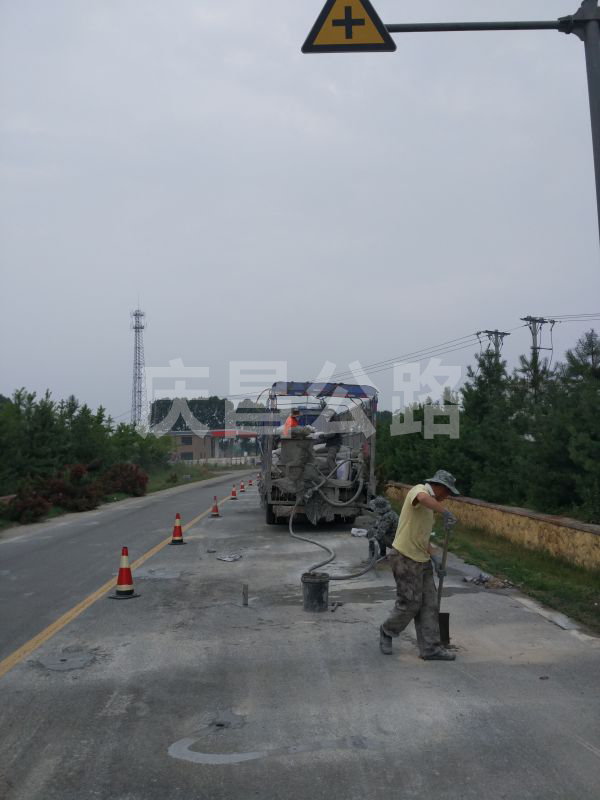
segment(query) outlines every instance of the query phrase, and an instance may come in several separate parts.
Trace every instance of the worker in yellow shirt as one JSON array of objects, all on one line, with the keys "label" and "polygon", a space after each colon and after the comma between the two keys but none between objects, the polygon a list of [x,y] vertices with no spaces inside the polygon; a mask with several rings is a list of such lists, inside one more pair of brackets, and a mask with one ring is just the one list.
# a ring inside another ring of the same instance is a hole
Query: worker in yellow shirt
[{"label": "worker in yellow shirt", "polygon": [[[394,541],[389,558],[396,583],[397,597],[393,611],[380,628],[380,648],[383,654],[392,654],[392,638],[397,636],[414,619],[421,659],[452,661],[456,656],[441,646],[440,638],[437,597],[433,576],[432,555],[430,540],[435,512],[443,516],[445,529],[449,531],[457,521],[455,516],[441,504],[450,495],[458,495],[454,477],[446,470],[438,470],[433,477],[413,487],[407,494],[401,512]],[[440,566],[436,561],[436,569],[440,575]]]}]

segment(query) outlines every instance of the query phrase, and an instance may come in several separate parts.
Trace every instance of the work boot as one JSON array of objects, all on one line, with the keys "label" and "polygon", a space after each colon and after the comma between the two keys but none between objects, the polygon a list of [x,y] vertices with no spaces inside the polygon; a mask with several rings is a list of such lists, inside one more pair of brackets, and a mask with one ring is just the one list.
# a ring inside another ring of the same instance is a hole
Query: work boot
[{"label": "work boot", "polygon": [[454,653],[452,653],[442,647],[432,653],[423,655],[420,656],[424,660],[433,660],[450,661],[454,661],[456,657]]},{"label": "work boot", "polygon": [[392,654],[392,637],[385,633],[382,625],[380,628],[380,649],[383,654]]}]

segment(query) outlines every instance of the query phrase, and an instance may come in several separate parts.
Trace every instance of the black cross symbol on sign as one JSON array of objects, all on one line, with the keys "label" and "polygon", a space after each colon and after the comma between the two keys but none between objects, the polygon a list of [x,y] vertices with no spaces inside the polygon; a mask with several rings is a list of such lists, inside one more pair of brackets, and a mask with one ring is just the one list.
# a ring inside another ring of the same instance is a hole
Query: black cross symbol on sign
[{"label": "black cross symbol on sign", "polygon": [[345,39],[353,39],[353,26],[364,26],[366,22],[364,18],[358,19],[352,19],[352,6],[345,6],[345,15],[344,19],[332,20],[332,25],[338,27],[345,26]]}]

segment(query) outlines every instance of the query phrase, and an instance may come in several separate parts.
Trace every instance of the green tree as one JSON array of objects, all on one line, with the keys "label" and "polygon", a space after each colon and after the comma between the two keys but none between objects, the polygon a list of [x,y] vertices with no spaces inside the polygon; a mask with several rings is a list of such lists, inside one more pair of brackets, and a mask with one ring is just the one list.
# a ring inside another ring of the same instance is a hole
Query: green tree
[{"label": "green tree", "polygon": [[520,449],[521,443],[512,421],[511,388],[505,362],[491,350],[476,356],[477,369],[468,368],[466,381],[462,389],[463,412],[461,418],[461,449],[470,473],[468,477],[469,491],[473,496],[500,503],[519,501],[518,483],[513,465]]},{"label": "green tree", "polygon": [[562,375],[564,412],[563,416],[565,420],[569,438],[568,445],[568,453],[575,467],[577,478],[575,489],[575,494],[578,499],[577,509],[588,521],[600,523],[600,339],[595,331],[591,330],[581,337],[574,348],[566,352],[566,362],[561,371]]}]

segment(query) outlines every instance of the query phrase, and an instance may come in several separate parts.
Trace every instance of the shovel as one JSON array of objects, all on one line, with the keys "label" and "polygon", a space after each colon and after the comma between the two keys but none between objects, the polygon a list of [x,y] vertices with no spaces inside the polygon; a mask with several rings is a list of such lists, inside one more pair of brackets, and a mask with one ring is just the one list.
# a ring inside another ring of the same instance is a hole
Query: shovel
[{"label": "shovel", "polygon": [[[438,612],[440,635],[440,641],[444,646],[448,646],[450,642],[449,625],[449,613],[440,611],[444,578],[444,573],[438,577]],[[445,528],[443,552],[441,566],[442,572],[445,573],[448,552],[449,536],[449,530]]]}]

